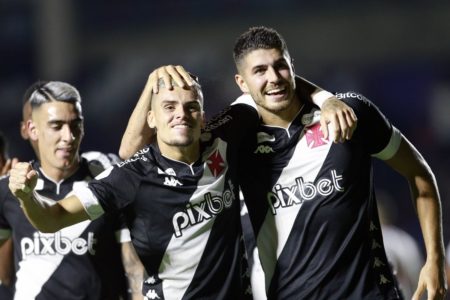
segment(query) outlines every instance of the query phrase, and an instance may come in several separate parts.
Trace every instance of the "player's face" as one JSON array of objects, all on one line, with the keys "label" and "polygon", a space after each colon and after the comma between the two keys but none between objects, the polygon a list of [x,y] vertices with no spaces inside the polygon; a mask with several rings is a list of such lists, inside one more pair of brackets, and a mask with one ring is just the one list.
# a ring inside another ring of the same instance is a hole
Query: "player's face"
[{"label": "player's face", "polygon": [[79,147],[84,134],[83,119],[79,108],[74,104],[58,101],[43,104],[34,110],[32,114],[32,119],[29,123],[29,134],[31,139],[37,142],[39,150],[39,156],[41,164],[44,170],[48,169],[47,172],[54,171],[71,171],[78,167],[79,159]]},{"label": "player's face", "polygon": [[178,87],[174,87],[172,91],[165,88],[160,89],[158,94],[154,94],[152,98],[152,109],[149,113],[148,120],[149,126],[157,129],[157,138],[160,146],[179,147],[187,147],[198,141],[200,136],[204,120],[204,116],[201,103],[198,97],[194,91]]},{"label": "player's face", "polygon": [[283,53],[277,49],[257,49],[246,54],[238,67],[240,73],[236,75],[236,82],[244,93],[249,93],[256,103],[261,113],[284,114],[290,111],[298,105],[298,101],[294,100],[295,94],[295,82],[293,68],[288,52]]}]

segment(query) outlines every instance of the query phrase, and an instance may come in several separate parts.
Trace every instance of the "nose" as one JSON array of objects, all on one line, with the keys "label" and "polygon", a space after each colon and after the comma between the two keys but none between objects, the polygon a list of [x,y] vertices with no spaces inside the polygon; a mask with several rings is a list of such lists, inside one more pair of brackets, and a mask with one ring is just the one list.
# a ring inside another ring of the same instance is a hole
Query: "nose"
[{"label": "nose", "polygon": [[69,125],[70,124],[64,124],[61,129],[62,139],[65,141],[70,142],[74,140],[75,140],[75,136],[73,131]]},{"label": "nose", "polygon": [[189,108],[184,106],[185,105],[179,105],[176,110],[176,118],[183,119],[187,117],[188,116]]},{"label": "nose", "polygon": [[271,82],[278,82],[280,79],[280,75],[278,71],[274,68],[273,67],[269,67],[266,72],[266,73],[268,77],[268,81]]}]

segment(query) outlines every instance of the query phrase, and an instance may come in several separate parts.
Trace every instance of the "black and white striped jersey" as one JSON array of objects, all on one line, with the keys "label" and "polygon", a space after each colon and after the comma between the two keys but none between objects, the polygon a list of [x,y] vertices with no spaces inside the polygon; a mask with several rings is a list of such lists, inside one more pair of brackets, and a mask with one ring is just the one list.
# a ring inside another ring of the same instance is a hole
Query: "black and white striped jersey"
[{"label": "black and white striped jersey", "polygon": [[[21,209],[18,201],[10,192],[8,186],[8,178],[3,178],[0,182],[0,238],[7,238],[11,236],[13,240],[16,269],[15,300],[40,299],[44,300],[55,299],[105,299],[123,299],[126,295],[126,280],[120,254],[120,244],[117,237],[124,229],[124,222],[115,215],[106,216],[93,221],[86,221],[63,229],[53,234],[42,233],[38,231],[29,223]],[[39,194],[57,201],[63,198],[77,186],[84,185],[108,165],[106,156],[97,152],[88,152],[89,160],[82,158],[79,168],[72,176],[59,182],[54,182],[43,173],[38,162],[32,163],[34,169],[38,171],[39,177],[35,191]]]},{"label": "black and white striped jersey", "polygon": [[243,251],[241,244],[241,233],[237,176],[238,156],[247,134],[256,128],[258,118],[255,109],[239,104],[230,107],[210,122],[201,136],[201,154],[199,159],[191,165],[164,157],[155,143],[142,149],[129,159],[105,171],[89,184],[89,188],[82,188],[74,191],[93,220],[105,212],[120,211],[124,214],[131,233],[133,244],[145,268],[148,275],[143,285],[143,293],[147,299],[209,299],[214,300],[227,299],[231,300],[244,299],[245,291],[250,292],[241,283],[241,262]]},{"label": "black and white striped jersey", "polygon": [[257,248],[251,251],[251,258],[254,262],[251,269],[254,299],[399,299],[399,294],[385,254],[377,212],[372,176],[372,157],[386,158],[397,150],[401,135],[369,100],[357,93],[342,93],[336,95],[355,110],[358,120],[357,128],[352,139],[343,143],[336,143],[324,138],[320,128],[320,111],[308,101],[287,129],[262,125],[257,129],[257,144],[248,156],[241,168],[242,179],[241,184],[256,239]]}]

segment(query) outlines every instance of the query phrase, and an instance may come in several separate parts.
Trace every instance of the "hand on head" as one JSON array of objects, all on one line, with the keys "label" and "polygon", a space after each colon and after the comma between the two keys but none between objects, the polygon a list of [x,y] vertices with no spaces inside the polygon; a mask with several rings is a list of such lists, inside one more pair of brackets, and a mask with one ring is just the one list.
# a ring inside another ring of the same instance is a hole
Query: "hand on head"
[{"label": "hand on head", "polygon": [[173,88],[173,83],[180,87],[184,88],[193,85],[194,81],[189,73],[181,66],[166,65],[168,66],[163,66],[158,68],[152,72],[149,76],[148,83],[152,88],[153,93],[157,94],[159,91],[159,83],[160,77],[163,81],[164,85],[167,89],[172,90]]}]

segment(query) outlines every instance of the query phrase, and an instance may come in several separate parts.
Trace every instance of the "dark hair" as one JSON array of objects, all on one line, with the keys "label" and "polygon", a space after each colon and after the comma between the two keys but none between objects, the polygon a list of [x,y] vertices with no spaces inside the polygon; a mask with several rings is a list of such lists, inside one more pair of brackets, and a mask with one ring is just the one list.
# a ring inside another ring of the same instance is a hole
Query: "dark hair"
[{"label": "dark hair", "polygon": [[36,108],[45,103],[55,101],[59,101],[71,103],[75,105],[81,115],[81,97],[77,89],[73,86],[65,82],[55,81],[37,81],[30,86],[25,93],[23,100],[23,105],[28,101],[30,102],[32,109]]},{"label": "dark hair", "polygon": [[233,54],[234,60],[237,66],[244,56],[250,52],[259,49],[278,49],[283,52],[287,51],[287,47],[286,43],[283,38],[275,29],[263,26],[251,27],[245,32],[239,36],[235,43]]}]

